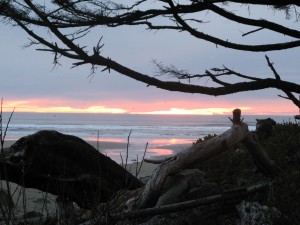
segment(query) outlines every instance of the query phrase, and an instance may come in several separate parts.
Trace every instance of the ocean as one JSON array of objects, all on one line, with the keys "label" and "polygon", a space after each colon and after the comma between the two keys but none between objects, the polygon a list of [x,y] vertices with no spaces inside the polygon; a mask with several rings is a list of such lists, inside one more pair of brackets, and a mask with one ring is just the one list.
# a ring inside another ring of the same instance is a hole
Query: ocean
[{"label": "ocean", "polygon": [[[42,130],[55,130],[62,133],[74,135],[88,141],[95,141],[99,140],[99,149],[102,153],[106,154],[114,160],[121,163],[121,154],[124,160],[127,150],[127,143],[129,137],[128,156],[128,162],[139,161],[142,157],[147,144],[146,158],[153,157],[160,155],[167,155],[173,153],[174,145],[184,148],[187,144],[191,144],[198,139],[210,134],[220,134],[230,128],[231,122],[226,115],[212,115],[208,116],[198,115],[146,115],[124,114],[84,114],[42,113],[14,113],[9,124],[7,133],[6,140],[16,140],[22,137],[36,132]],[[269,116],[252,116],[244,116],[244,120],[249,126],[249,130],[255,130],[256,119],[268,118]],[[272,118],[279,123],[290,121],[294,121],[294,117],[282,116],[270,116]],[[108,147],[108,145],[101,146],[101,142],[110,142],[123,143],[123,145],[116,145]],[[3,113],[3,127],[5,127],[9,117],[9,113]]]}]

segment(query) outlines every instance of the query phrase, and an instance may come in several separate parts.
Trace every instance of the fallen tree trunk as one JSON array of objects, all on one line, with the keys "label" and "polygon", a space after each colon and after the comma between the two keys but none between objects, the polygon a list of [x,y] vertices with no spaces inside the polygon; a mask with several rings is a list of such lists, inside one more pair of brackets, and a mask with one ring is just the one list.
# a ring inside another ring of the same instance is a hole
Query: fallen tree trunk
[{"label": "fallen tree trunk", "polygon": [[[247,124],[242,122],[239,116],[237,119],[234,115],[232,128],[222,134],[216,137],[211,139],[204,142],[197,143],[161,164],[155,169],[151,177],[147,183],[144,191],[139,202],[137,204],[137,208],[141,209],[155,206],[156,203],[161,193],[162,188],[165,181],[167,177],[177,173],[183,169],[190,168],[194,165],[199,163],[225,151],[231,148],[236,144],[240,142],[246,138],[249,132]],[[129,206],[129,208],[136,206]]]}]

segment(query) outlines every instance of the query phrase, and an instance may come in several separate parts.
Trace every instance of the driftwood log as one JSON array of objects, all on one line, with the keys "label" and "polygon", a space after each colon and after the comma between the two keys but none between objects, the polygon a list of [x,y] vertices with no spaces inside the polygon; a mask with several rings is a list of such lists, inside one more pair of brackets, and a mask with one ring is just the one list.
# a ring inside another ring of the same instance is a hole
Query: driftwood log
[{"label": "driftwood log", "polygon": [[237,120],[234,116],[233,124],[231,128],[222,134],[218,136],[207,141],[195,144],[171,158],[157,167],[153,173],[150,179],[147,183],[144,191],[138,204],[139,209],[146,208],[155,206],[160,195],[164,182],[168,176],[172,176],[180,171],[185,169],[190,168],[194,165],[202,161],[206,160],[231,148],[238,143],[245,139],[249,132],[247,124],[242,122],[241,120]]},{"label": "driftwood log", "polygon": [[135,200],[135,204],[129,204],[128,208],[132,209],[136,208],[141,209],[157,206],[158,200],[162,193],[163,187],[168,176],[173,176],[181,171],[189,168],[193,168],[193,166],[215,156],[216,155],[233,148],[237,143],[244,143],[251,154],[257,166],[264,174],[275,176],[280,170],[274,162],[269,157],[257,140],[254,134],[248,130],[248,126],[241,118],[241,110],[236,108],[233,112],[233,118],[229,120],[233,122],[231,129],[216,137],[203,142],[197,143],[179,153],[175,156],[167,159],[156,168],[148,182],[146,184],[143,194]]},{"label": "driftwood log", "polygon": [[9,148],[3,150],[0,162],[0,179],[13,182],[27,188],[34,188],[63,197],[70,201],[77,203],[81,208],[92,208],[101,202],[106,202],[118,191],[122,189],[136,189],[144,185],[138,179],[128,172],[122,167],[108,157],[102,154],[82,139],[71,135],[62,134],[56,131],[41,131],[31,135],[27,136],[20,139]]}]

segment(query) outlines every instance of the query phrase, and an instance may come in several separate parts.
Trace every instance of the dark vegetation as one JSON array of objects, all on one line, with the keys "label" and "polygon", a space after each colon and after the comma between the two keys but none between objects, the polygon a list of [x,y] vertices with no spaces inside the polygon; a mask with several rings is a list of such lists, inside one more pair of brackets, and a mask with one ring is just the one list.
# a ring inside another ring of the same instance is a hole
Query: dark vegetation
[{"label": "dark vegetation", "polygon": [[[207,179],[218,184],[223,190],[250,185],[267,180],[273,182],[266,192],[260,193],[260,192],[253,196],[247,197],[247,201],[256,201],[264,205],[276,207],[282,214],[281,218],[278,220],[277,224],[300,224],[300,124],[288,122],[276,125],[270,136],[262,139],[260,141],[265,150],[281,169],[281,173],[277,177],[271,178],[265,176],[259,172],[257,170],[248,151],[247,152],[241,144],[235,150],[223,153],[199,165],[200,169],[206,172]],[[235,224],[236,215],[229,216],[221,216],[218,220],[218,224]],[[213,135],[209,135],[211,138]]]}]

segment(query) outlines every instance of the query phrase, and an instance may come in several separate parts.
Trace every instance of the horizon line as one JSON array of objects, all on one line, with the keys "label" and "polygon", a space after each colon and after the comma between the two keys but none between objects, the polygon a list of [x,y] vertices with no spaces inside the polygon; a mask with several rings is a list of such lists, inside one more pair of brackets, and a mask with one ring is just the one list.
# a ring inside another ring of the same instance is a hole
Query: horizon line
[{"label": "horizon line", "polygon": [[[6,113],[11,114],[9,113],[17,114],[15,113],[34,114],[77,114],[96,115],[127,115],[156,116],[230,116],[233,114],[231,113],[224,113],[200,114],[193,114],[189,113],[185,114],[179,114],[169,113],[171,114],[165,113],[147,113],[149,112],[143,113],[126,112],[124,113],[115,113],[103,112],[105,113],[99,112],[41,112],[31,111],[33,112],[27,111],[12,111],[14,112],[8,111],[4,111],[1,113]],[[259,113],[253,113],[249,114],[242,114],[242,118],[244,116],[291,116],[293,117],[297,114],[289,114],[285,113],[281,114],[277,114]]]}]

